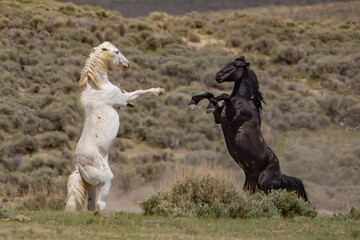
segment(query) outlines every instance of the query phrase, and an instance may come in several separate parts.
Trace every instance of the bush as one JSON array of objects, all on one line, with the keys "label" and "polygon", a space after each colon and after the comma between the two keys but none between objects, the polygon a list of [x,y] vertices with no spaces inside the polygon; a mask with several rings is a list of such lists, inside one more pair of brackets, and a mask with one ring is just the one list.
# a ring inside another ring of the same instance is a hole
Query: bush
[{"label": "bush", "polygon": [[291,47],[287,47],[282,49],[276,54],[276,56],[274,60],[276,62],[284,62],[290,65],[293,64],[295,64],[304,57],[304,53],[301,51],[295,48]]},{"label": "bush", "polygon": [[160,70],[162,74],[169,76],[171,78],[177,78],[176,86],[177,85],[187,85],[192,81],[199,79],[197,75],[196,69],[190,64],[181,64],[177,62],[170,60],[162,65]]},{"label": "bush", "polygon": [[136,167],[136,173],[139,175],[148,183],[148,182],[160,179],[166,170],[170,165],[166,163],[162,162],[154,162],[156,163],[152,163],[140,165]]},{"label": "bush", "polygon": [[178,148],[180,144],[180,140],[182,137],[183,133],[180,131],[170,128],[160,129],[148,128],[146,135],[146,141],[149,145],[154,147],[169,148]]},{"label": "bush", "polygon": [[69,141],[66,135],[62,134],[61,134],[57,131],[53,131],[55,132],[48,132],[44,133],[40,140],[40,143],[43,148],[55,148],[64,147],[66,144],[67,146],[69,145]]},{"label": "bush", "polygon": [[257,41],[253,43],[248,43],[250,44],[245,45],[244,50],[249,51],[258,51],[258,52],[268,56],[272,54],[273,50],[276,49],[277,45],[277,41],[271,37],[265,37],[267,38],[262,38]]},{"label": "bush", "polygon": [[12,214],[8,211],[8,210],[4,208],[0,205],[0,220],[3,219],[9,219],[14,220],[17,218]]},{"label": "bush", "polygon": [[354,207],[352,207],[350,211],[345,215],[346,218],[358,221],[360,220],[360,209],[358,209]]},{"label": "bush", "polygon": [[318,214],[311,205],[298,198],[296,194],[282,190],[278,191],[274,191],[268,195],[260,193],[250,196],[245,196],[239,193],[231,183],[207,175],[198,177],[187,177],[184,181],[175,183],[170,190],[166,192],[161,192],[140,203],[143,210],[144,214],[153,215],[192,217],[239,217],[243,218],[254,217],[271,217],[276,216],[291,217],[299,216],[314,217]]},{"label": "bush", "polygon": [[360,209],[358,209],[354,207],[352,207],[348,213],[344,214],[338,214],[334,216],[340,219],[347,219],[351,220],[360,221]]},{"label": "bush", "polygon": [[38,143],[36,139],[32,137],[31,136],[19,134],[14,136],[12,142],[11,142],[6,146],[4,146],[3,150],[7,155],[20,154],[29,154],[35,152],[38,148]]},{"label": "bush", "polygon": [[63,210],[65,207],[65,201],[63,197],[50,197],[44,194],[36,194],[38,195],[28,198],[30,199],[23,200],[20,206],[20,208],[31,211],[48,210],[58,210],[56,211]]}]

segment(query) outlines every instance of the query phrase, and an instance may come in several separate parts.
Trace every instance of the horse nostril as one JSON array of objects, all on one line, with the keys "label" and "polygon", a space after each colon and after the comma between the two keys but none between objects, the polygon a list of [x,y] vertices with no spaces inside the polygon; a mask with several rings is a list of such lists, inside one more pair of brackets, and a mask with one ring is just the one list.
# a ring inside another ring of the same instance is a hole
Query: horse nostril
[{"label": "horse nostril", "polygon": [[219,72],[215,74],[215,79],[217,80],[221,77],[221,73]]},{"label": "horse nostril", "polygon": [[123,64],[123,68],[126,69],[130,68],[130,63],[128,62],[124,62]]}]

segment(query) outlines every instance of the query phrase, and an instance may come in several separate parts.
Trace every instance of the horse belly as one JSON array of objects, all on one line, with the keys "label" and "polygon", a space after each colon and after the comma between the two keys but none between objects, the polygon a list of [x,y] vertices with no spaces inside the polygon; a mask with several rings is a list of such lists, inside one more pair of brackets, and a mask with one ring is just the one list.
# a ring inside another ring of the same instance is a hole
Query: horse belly
[{"label": "horse belly", "polygon": [[226,143],[228,150],[233,159],[238,163],[240,167],[246,171],[249,171],[254,173],[259,171],[262,167],[265,158],[266,148],[263,141],[260,141],[260,137],[258,137],[255,131],[248,132],[245,126],[240,126],[237,130],[231,129],[223,129]]},{"label": "horse belly", "polygon": [[109,152],[112,145],[118,133],[119,128],[120,124],[119,117],[118,113],[116,117],[116,115],[103,117],[97,121],[94,127],[94,139],[98,146],[102,149],[107,153]]},{"label": "horse belly", "polygon": [[85,117],[84,125],[82,134],[78,144],[79,146],[76,148],[91,148],[99,153],[105,157],[109,154],[110,149],[118,133],[119,128],[120,124],[118,112],[114,108],[108,109],[105,108],[100,111],[95,111]]}]

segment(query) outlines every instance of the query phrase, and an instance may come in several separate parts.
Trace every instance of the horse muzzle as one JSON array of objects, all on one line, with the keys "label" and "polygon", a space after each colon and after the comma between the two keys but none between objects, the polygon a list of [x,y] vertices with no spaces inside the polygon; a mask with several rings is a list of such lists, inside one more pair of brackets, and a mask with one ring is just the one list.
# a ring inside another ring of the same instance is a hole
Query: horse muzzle
[{"label": "horse muzzle", "polygon": [[218,72],[217,74],[216,72],[215,79],[218,83],[221,83],[222,82],[224,78],[222,78],[223,74],[220,72]]},{"label": "horse muzzle", "polygon": [[122,62],[122,67],[123,71],[125,71],[129,69],[130,67],[130,63],[128,62],[124,62],[123,64]]}]

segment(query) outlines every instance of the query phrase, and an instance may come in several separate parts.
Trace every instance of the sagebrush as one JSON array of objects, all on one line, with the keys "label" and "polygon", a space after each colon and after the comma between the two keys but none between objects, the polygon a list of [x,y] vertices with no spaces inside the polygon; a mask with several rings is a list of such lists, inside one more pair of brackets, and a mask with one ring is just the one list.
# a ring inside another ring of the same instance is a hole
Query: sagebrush
[{"label": "sagebrush", "polygon": [[288,217],[303,216],[312,218],[317,215],[315,208],[301,199],[293,192],[288,192],[283,190],[273,191],[269,194],[257,193],[253,195],[245,195],[236,190],[233,184],[223,180],[213,177],[209,175],[204,176],[188,177],[183,180],[174,184],[169,191],[162,191],[155,195],[153,195],[147,200],[140,203],[145,215],[157,215],[181,217],[233,217],[231,218],[272,217],[277,216]]}]

